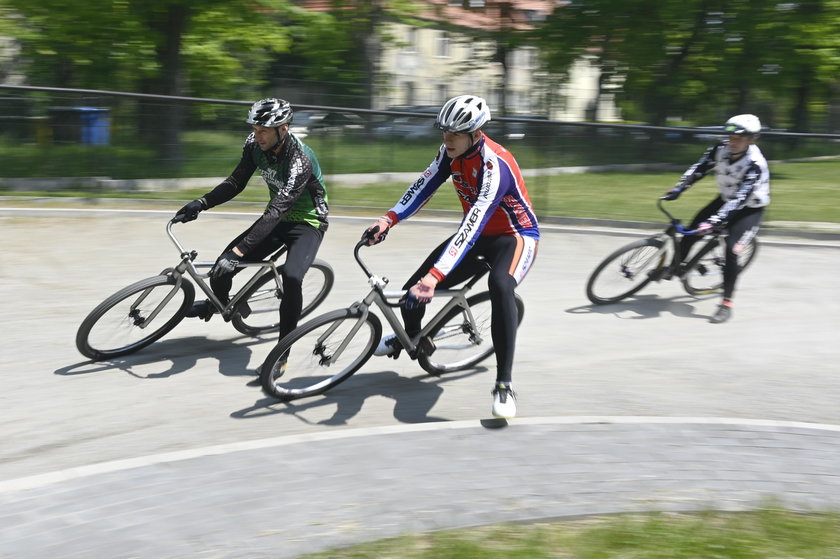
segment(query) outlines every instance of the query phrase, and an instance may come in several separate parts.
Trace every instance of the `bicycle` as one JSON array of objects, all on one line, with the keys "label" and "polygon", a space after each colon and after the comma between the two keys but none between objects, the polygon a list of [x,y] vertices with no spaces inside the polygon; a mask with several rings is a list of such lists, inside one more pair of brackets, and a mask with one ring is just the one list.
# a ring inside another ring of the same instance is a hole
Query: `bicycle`
[{"label": "bicycle", "polygon": [[[637,293],[650,282],[679,278],[686,292],[695,297],[716,293],[722,288],[726,246],[720,232],[714,232],[706,243],[698,243],[699,248],[684,261],[679,258],[682,237],[696,234],[696,230],[686,230],[675,217],[663,207],[663,197],[657,201],[658,208],[669,218],[670,224],[662,233],[630,243],[610,254],[594,269],[587,282],[586,295],[593,304],[608,304],[618,302]],[[744,244],[744,249],[738,254],[738,264],[743,271],[753,259],[758,247],[755,237],[751,236]]]},{"label": "bicycle", "polygon": [[[261,262],[240,262],[238,268],[257,267],[257,271],[231,298],[228,304],[222,304],[205,280],[209,275],[198,270],[214,266],[213,261],[196,261],[197,251],[187,251],[172,232],[173,224],[183,221],[178,215],[167,223],[166,232],[179,252],[181,260],[176,266],[162,270],[158,275],[138,281],[116,292],[93,309],[81,323],[76,336],[76,346],[81,354],[93,360],[100,360],[122,356],[138,351],[163,337],[182,321],[195,300],[195,288],[193,282],[198,285],[223,319],[243,334],[256,337],[277,330],[279,326],[279,300],[283,297],[282,273],[284,264],[276,265],[278,258],[287,252],[284,245]],[[309,314],[327,297],[334,283],[334,273],[329,263],[316,258],[305,277],[302,317]]]},{"label": "bicycle", "polygon": [[[490,331],[491,311],[489,291],[467,297],[468,293],[490,268],[485,261],[485,271],[474,276],[458,289],[436,290],[434,298],[447,301],[427,323],[416,338],[410,338],[393,308],[400,306],[406,291],[384,291],[389,280],[375,276],[360,257],[360,248],[367,245],[371,233],[366,233],[355,246],[354,258],[366,276],[371,289],[364,298],[345,308],[323,314],[300,326],[282,339],[271,351],[261,367],[260,381],[265,393],[284,402],[320,394],[348,379],[370,359],[381,338],[382,323],[378,316],[370,312],[371,307],[378,307],[395,334],[403,350],[426,371],[433,376],[471,368],[494,353]],[[524,313],[524,303],[517,293],[516,302],[520,324]]]}]

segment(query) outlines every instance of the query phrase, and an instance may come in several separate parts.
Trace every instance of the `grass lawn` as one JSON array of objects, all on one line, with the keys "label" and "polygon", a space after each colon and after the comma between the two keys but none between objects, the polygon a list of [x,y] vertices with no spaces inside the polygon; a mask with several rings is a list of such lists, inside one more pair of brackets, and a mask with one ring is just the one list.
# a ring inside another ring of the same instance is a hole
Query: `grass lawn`
[{"label": "grass lawn", "polygon": [[[526,180],[534,204],[540,216],[551,216],[612,219],[663,223],[663,217],[656,207],[656,199],[678,180],[680,171],[643,173],[615,172],[568,174],[534,177]],[[836,177],[840,176],[840,158],[820,161],[771,163],[771,203],[765,216],[765,221],[822,222],[840,223],[840,188]],[[363,206],[379,210],[390,207],[401,196],[408,185],[404,183],[376,183],[359,187],[328,183],[330,204],[334,206]],[[189,200],[199,197],[215,185],[209,181],[206,188],[187,190],[136,192],[74,190],[30,192],[7,192],[14,195],[65,196],[96,198],[148,198],[178,200]],[[714,177],[706,177],[670,205],[674,214],[687,220],[717,193]],[[461,209],[452,187],[445,185],[426,207],[433,209]],[[235,200],[261,202],[267,200],[267,190],[258,176]]]},{"label": "grass lawn", "polygon": [[405,536],[322,553],[303,555],[301,559],[481,559],[491,557],[510,559],[782,559],[827,559],[840,557],[840,514],[801,514],[774,509],[747,513],[724,513],[621,515],[562,522],[504,525]]}]

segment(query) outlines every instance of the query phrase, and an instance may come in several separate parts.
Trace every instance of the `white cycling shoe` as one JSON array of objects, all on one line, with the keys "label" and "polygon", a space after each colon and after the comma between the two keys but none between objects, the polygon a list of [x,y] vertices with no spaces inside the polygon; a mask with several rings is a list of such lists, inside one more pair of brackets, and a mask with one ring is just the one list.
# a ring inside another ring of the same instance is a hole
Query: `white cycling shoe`
[{"label": "white cycling shoe", "polygon": [[516,417],[516,395],[509,383],[497,383],[492,392],[493,398],[492,415],[497,418],[510,419]]},{"label": "white cycling shoe", "polygon": [[382,337],[374,352],[374,356],[391,356],[396,354],[401,348],[401,346],[395,334],[391,334]]}]

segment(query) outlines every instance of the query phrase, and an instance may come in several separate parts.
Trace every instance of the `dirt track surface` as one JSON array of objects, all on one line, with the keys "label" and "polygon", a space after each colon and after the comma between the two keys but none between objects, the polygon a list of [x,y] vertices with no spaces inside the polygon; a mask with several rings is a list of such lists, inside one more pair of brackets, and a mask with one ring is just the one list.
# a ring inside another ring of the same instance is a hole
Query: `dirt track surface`
[{"label": "dirt track surface", "polygon": [[[649,286],[635,298],[613,306],[592,307],[583,293],[588,274],[607,253],[638,236],[639,232],[545,228],[536,265],[519,290],[527,305],[513,372],[522,423],[500,431],[482,429],[478,421],[489,417],[492,361],[483,369],[433,379],[409,359],[374,358],[351,379],[326,395],[285,405],[264,397],[258,388],[246,386],[276,339],[247,339],[217,317],[209,323],[187,319],[160,342],[134,355],[102,363],[90,363],[74,349],[77,325],[96,304],[118,289],[176,263],[177,253],[163,230],[169,213],[79,212],[3,212],[0,219],[7,244],[0,268],[3,329],[0,368],[3,377],[0,491],[12,504],[2,524],[18,527],[15,537],[0,528],[0,542],[14,543],[23,556],[62,549],[62,543],[41,548],[26,537],[28,498],[55,501],[55,494],[25,493],[50,487],[92,465],[185,451],[230,445],[230,452],[256,452],[259,441],[291,436],[340,439],[358,428],[377,436],[428,423],[449,422],[448,436],[417,440],[407,436],[377,447],[375,436],[356,446],[368,456],[381,451],[386,463],[391,449],[412,455],[399,441],[451,445],[430,451],[445,464],[456,464],[445,455],[462,447],[474,457],[497,437],[515,437],[505,445],[564,440],[565,434],[540,432],[540,424],[575,423],[577,417],[661,418],[676,426],[681,417],[699,421],[754,424],[754,420],[840,425],[840,296],[840,249],[834,244],[767,239],[755,263],[740,280],[733,320],[720,326],[707,323],[718,299],[689,297],[673,282]],[[364,251],[374,269],[398,286],[432,246],[453,230],[454,224],[413,220],[397,227],[383,245]],[[319,255],[335,268],[338,283],[319,312],[345,306],[364,295],[368,285],[352,259],[351,248],[370,219],[334,218]],[[210,214],[175,230],[184,244],[199,251],[201,259],[213,260],[226,242],[251,222],[255,216]],[[599,512],[580,505],[561,512],[536,504],[523,515],[466,515],[476,523],[502,519]],[[191,556],[204,548],[190,547],[177,538],[204,537],[191,529],[172,537],[170,556]],[[679,427],[658,441],[673,449],[700,435]],[[514,447],[512,463],[543,464],[526,455],[541,449]],[[253,472],[252,482],[270,470],[286,476],[297,469],[269,464]],[[643,448],[657,438],[644,428],[630,430]],[[227,485],[218,494],[240,503],[242,495]],[[220,542],[208,556],[237,556]],[[266,457],[256,454],[235,468],[249,469]],[[159,556],[159,550],[123,555],[99,548],[109,556]],[[430,529],[442,526],[405,521],[403,529]],[[329,537],[324,542],[345,543],[368,533],[361,529],[355,537]],[[321,546],[304,539],[304,545],[287,549],[285,554]],[[353,449],[337,450],[352,470]],[[591,451],[610,444],[594,436]],[[87,486],[87,497],[105,494]],[[186,472],[174,473],[172,479],[190,479]],[[124,542],[115,531],[114,550]],[[361,506],[350,496],[346,506]],[[329,456],[329,444],[319,447]]]}]

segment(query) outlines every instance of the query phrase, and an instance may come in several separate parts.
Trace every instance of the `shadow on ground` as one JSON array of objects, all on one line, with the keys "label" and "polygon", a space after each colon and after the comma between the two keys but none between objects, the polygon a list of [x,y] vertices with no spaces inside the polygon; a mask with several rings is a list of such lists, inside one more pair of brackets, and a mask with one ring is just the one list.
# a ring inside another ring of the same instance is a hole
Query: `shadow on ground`
[{"label": "shadow on ground", "polygon": [[707,320],[711,315],[697,313],[694,304],[710,297],[702,298],[690,296],[680,296],[665,298],[655,295],[643,295],[632,297],[624,301],[612,304],[598,305],[592,304],[569,308],[564,311],[571,314],[595,314],[612,315],[622,319],[643,319],[656,318],[666,315],[671,315],[677,317]]},{"label": "shadow on ground", "polygon": [[[232,413],[231,417],[242,419],[281,414],[290,415],[307,424],[332,425],[344,425],[359,412],[368,398],[380,396],[394,400],[394,418],[403,423],[414,423],[448,421],[448,419],[428,415],[443,391],[442,384],[474,375],[486,373],[487,369],[482,366],[462,373],[433,377],[424,374],[413,377],[405,377],[393,371],[357,374],[325,394],[308,398],[284,403],[269,397],[258,400],[254,405]],[[308,411],[333,405],[336,409],[331,417],[315,422],[309,420],[303,414]]]},{"label": "shadow on ground", "polygon": [[[115,371],[121,371],[138,378],[152,379],[169,377],[186,372],[195,367],[199,359],[210,357],[218,359],[220,373],[226,376],[253,376],[255,372],[247,369],[252,355],[251,346],[265,342],[261,339],[246,337],[224,340],[212,340],[199,336],[161,341],[134,354],[100,361],[89,360],[60,368],[53,372],[57,375],[70,376]],[[140,372],[138,369],[169,362],[168,366],[165,370],[154,372]]]}]

